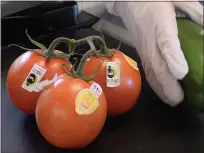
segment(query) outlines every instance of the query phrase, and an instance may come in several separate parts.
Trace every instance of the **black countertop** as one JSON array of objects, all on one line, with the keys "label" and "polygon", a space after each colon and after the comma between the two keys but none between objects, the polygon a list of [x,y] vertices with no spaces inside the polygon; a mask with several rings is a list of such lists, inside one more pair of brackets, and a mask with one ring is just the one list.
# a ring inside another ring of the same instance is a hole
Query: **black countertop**
[{"label": "black countertop", "polygon": [[[184,102],[176,108],[172,108],[161,102],[148,85],[145,80],[139,58],[134,49],[122,43],[121,50],[122,51],[137,61],[142,74],[143,83],[142,92],[140,96],[138,104],[127,114],[116,118],[112,118],[108,119],[101,133],[94,142],[84,149],[78,150],[69,150],[56,148],[47,143],[40,134],[36,125],[35,118],[27,115],[21,112],[14,107],[8,95],[6,87],[6,80],[7,72],[13,60],[25,51],[15,47],[6,48],[5,46],[1,51],[2,64],[1,77],[1,123],[1,139],[2,137],[1,149],[2,153],[73,153],[77,152],[86,153],[204,153],[204,119],[203,115],[197,115],[190,113],[186,107]],[[62,36],[79,39],[93,34],[99,35],[99,33],[90,28],[86,29],[80,29],[72,31],[65,31],[55,34],[42,37],[37,40],[47,46],[56,37]],[[117,47],[119,42],[112,38],[105,36],[108,47]],[[18,44],[30,48],[35,48],[29,41],[25,41]],[[68,46],[62,44],[59,49],[66,51]]]}]

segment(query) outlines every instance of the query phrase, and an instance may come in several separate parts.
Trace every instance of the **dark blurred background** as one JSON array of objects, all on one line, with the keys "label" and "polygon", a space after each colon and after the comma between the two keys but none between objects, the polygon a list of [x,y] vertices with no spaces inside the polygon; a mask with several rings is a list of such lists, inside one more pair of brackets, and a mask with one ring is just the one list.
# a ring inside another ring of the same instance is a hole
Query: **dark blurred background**
[{"label": "dark blurred background", "polygon": [[99,19],[87,13],[83,12],[79,13],[77,2],[73,1],[52,1],[48,2],[42,1],[44,2],[38,1],[9,1],[5,2],[1,2],[1,31],[2,43],[1,41],[2,47],[12,43],[16,43],[27,39],[25,33],[25,29],[28,29],[28,33],[33,37],[37,37],[52,33],[58,32],[62,31],[66,29],[73,29],[79,27],[89,27],[93,24]]}]

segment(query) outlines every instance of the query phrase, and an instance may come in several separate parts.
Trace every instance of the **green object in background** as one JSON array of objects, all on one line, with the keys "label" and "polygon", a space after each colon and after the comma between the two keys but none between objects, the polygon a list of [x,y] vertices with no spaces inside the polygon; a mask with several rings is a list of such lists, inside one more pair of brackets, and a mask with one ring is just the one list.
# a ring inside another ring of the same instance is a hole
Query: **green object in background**
[{"label": "green object in background", "polygon": [[204,112],[204,97],[203,70],[204,63],[203,62],[203,53],[204,55],[203,46],[203,34],[201,33],[202,29],[201,27],[192,21],[187,19],[182,18],[178,18],[177,20],[178,30],[178,34],[181,46],[181,48],[187,61],[189,68],[189,72],[181,82],[182,85],[184,90],[185,97],[190,107],[191,107],[196,110],[198,110],[202,112]]}]

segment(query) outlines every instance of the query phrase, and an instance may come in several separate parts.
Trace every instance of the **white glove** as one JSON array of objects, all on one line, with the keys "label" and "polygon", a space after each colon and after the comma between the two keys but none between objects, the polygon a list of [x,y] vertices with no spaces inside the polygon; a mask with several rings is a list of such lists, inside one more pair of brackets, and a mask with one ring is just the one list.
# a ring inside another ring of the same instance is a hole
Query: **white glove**
[{"label": "white glove", "polygon": [[183,91],[178,81],[179,79],[183,79],[188,72],[188,66],[182,51],[180,47],[180,43],[178,37],[177,25],[176,20],[175,7],[176,7],[188,14],[192,20],[199,24],[203,27],[203,6],[197,2],[107,2],[106,7],[109,13],[116,15],[121,17],[125,25],[128,30],[132,35],[132,44],[134,44],[137,51],[141,59],[143,68],[145,72],[146,78],[149,84],[158,96],[166,103],[172,106],[175,106],[182,102],[184,95]]}]

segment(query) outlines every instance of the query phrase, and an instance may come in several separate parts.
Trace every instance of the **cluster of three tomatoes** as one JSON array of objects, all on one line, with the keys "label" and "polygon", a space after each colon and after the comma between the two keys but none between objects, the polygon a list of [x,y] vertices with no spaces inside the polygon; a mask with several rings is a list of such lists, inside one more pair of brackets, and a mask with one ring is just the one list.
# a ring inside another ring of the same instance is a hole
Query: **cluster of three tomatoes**
[{"label": "cluster of three tomatoes", "polygon": [[[64,64],[72,65],[66,58],[52,59],[48,59],[35,53],[36,52],[27,51],[16,59],[12,64],[8,72],[7,79],[7,86],[9,95],[15,107],[27,114],[35,115],[39,130],[45,139],[54,146],[62,148],[82,148],[94,141],[101,131],[108,116],[116,116],[124,114],[130,110],[136,103],[141,91],[141,76],[136,62],[117,49],[114,53],[112,57],[99,57],[91,56],[85,61],[83,69],[84,75],[89,75],[96,71],[98,65],[105,60],[95,78],[91,81],[86,81],[82,79],[68,75],[63,71],[62,66]],[[114,62],[119,64],[119,85],[112,87],[107,86],[107,75],[108,71],[106,62]],[[32,85],[46,80],[51,81],[56,74],[58,76],[56,80],[39,91],[28,89],[32,89]],[[34,72],[32,73],[34,66],[39,67],[39,73]],[[95,89],[97,87],[101,90],[97,93]],[[40,74],[44,76],[40,77],[39,78]],[[42,69],[46,71],[41,71]]]}]

